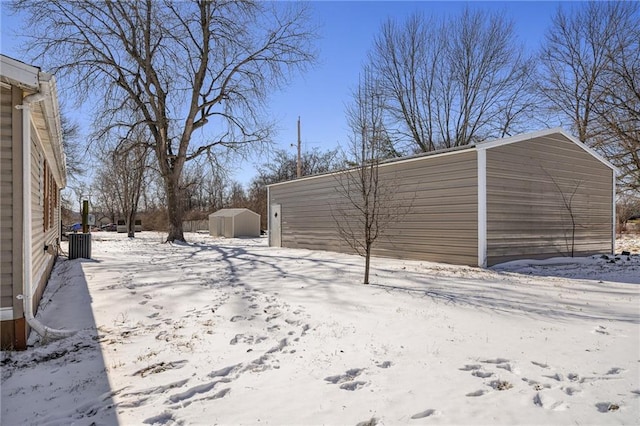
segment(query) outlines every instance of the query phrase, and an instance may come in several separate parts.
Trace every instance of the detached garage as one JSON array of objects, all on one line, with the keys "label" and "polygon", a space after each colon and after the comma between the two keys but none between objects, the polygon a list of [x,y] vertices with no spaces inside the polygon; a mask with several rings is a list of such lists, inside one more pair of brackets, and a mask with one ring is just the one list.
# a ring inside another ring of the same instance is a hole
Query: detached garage
[{"label": "detached garage", "polygon": [[228,238],[243,237],[260,237],[260,215],[250,210],[242,208],[235,209],[231,208],[229,209],[222,209],[209,215],[209,230],[211,236],[223,236]]},{"label": "detached garage", "polygon": [[[551,129],[468,146],[384,162],[379,167],[379,180],[394,187],[394,202],[407,212],[389,227],[374,245],[373,254],[379,256],[433,261],[486,267],[511,260],[565,256],[579,256],[613,252],[615,240],[615,168],[579,141],[561,129]],[[338,236],[336,208],[346,202],[338,190],[340,177],[349,171],[308,177],[272,185],[268,187],[269,222],[269,242],[271,246],[351,252],[349,246]]]}]

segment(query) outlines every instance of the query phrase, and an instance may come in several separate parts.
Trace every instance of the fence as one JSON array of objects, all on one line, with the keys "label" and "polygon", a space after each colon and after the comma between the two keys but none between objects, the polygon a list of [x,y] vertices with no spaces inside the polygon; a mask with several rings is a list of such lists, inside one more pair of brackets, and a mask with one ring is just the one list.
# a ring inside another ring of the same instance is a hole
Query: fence
[{"label": "fence", "polygon": [[208,233],[209,227],[209,223],[207,219],[203,220],[199,220],[183,221],[182,223],[184,232],[190,232],[207,231]]}]

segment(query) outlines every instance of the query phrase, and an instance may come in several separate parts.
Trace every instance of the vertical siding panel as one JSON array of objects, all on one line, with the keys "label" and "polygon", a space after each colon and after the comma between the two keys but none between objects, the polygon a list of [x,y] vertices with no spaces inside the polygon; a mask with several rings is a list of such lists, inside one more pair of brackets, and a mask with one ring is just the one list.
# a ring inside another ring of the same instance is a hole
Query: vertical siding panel
[{"label": "vertical siding panel", "polygon": [[[426,156],[418,159],[388,163],[380,166],[380,179],[395,188],[395,201],[408,213],[390,226],[386,233],[374,245],[373,254],[380,256],[475,265],[478,259],[477,200],[477,169],[476,152],[470,150],[439,156]],[[345,201],[338,192],[340,173],[295,181],[269,187],[270,205],[281,204],[282,247],[286,247],[351,252],[350,248],[338,235],[335,220],[344,220],[336,211],[338,205],[344,205]]]},{"label": "vertical siding panel", "polygon": [[[576,220],[574,254],[581,255],[609,252],[613,244],[611,219],[613,212],[612,185],[613,171],[608,167],[571,141],[560,135],[556,135],[493,148],[487,151],[488,252],[489,265],[520,258],[544,258],[556,256],[571,256],[573,226],[571,216]],[[564,203],[571,204],[570,209]]]},{"label": "vertical siding panel", "polygon": [[[32,236],[31,246],[32,252],[32,264],[33,290],[35,293],[38,277],[38,273],[43,266],[45,259],[43,246],[45,242],[44,221],[44,156],[38,143],[34,140],[32,144],[32,158],[31,167],[32,175],[31,190],[32,224],[31,222]],[[35,132],[31,136],[35,139]]]},{"label": "vertical siding panel", "polygon": [[[32,144],[32,198],[31,202],[32,208],[32,252],[33,290],[34,294],[41,294],[45,287],[48,276],[48,272],[52,266],[55,258],[44,250],[45,245],[49,245],[55,243],[59,237],[59,225],[55,222],[52,227],[45,223],[45,207],[46,209],[45,184],[46,181],[45,174],[48,168],[45,158],[38,144]],[[39,296],[34,300],[39,301]]]}]

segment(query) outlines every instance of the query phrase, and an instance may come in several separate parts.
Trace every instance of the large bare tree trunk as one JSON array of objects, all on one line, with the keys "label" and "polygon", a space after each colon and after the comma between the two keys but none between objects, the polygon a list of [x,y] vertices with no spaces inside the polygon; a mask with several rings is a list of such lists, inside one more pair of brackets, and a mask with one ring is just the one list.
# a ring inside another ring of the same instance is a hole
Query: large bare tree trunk
[{"label": "large bare tree trunk", "polygon": [[130,210],[128,213],[126,221],[127,223],[127,227],[128,237],[130,238],[134,238],[135,236],[135,223],[136,213],[134,210]]},{"label": "large bare tree trunk", "polygon": [[179,188],[179,179],[175,172],[165,175],[165,180],[168,220],[168,235],[166,241],[185,241],[182,224],[183,212],[183,208]]}]

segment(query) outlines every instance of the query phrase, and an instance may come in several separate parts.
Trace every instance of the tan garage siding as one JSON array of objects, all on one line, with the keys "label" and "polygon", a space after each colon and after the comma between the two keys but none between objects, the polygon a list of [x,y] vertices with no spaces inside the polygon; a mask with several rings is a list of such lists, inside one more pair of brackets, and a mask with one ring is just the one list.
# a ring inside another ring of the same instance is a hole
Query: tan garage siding
[{"label": "tan garage siding", "polygon": [[[487,253],[488,265],[521,258],[544,258],[556,256],[570,256],[573,245],[575,255],[586,255],[595,253],[610,252],[612,247],[612,169],[559,133],[518,143],[494,147],[487,150]],[[571,212],[576,220],[575,240],[572,236],[573,229]],[[563,195],[571,207],[567,208],[563,200]]]},{"label": "tan garage siding", "polygon": [[0,201],[0,235],[2,236],[0,246],[0,308],[8,308],[13,306],[13,225],[13,199],[12,176],[14,170],[13,166],[12,143],[12,89],[2,86],[0,90]]},{"label": "tan garage siding", "polygon": [[[382,165],[380,169],[380,180],[394,189],[395,199],[408,213],[390,226],[386,233],[374,246],[373,255],[466,264],[477,264],[477,163],[475,151],[434,156],[430,156]],[[340,174],[304,179],[270,187],[270,204],[281,204],[282,246],[287,247],[350,252],[350,248],[338,237],[335,220],[343,220],[336,212],[336,206],[343,202],[338,191]]]}]

